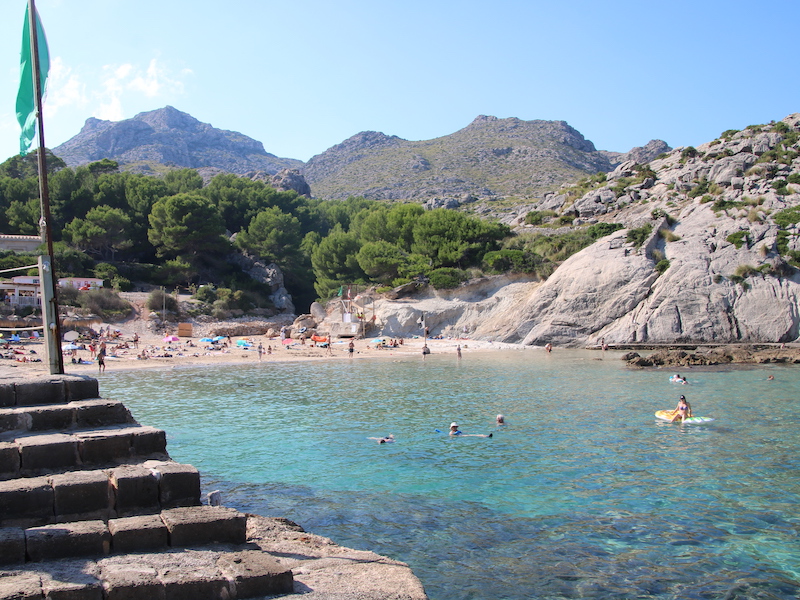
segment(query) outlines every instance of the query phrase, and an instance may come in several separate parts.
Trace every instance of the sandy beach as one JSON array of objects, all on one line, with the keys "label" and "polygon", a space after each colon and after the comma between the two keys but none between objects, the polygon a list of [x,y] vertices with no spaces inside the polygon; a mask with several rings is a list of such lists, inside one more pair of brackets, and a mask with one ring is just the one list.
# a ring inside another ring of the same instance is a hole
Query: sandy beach
[{"label": "sandy beach", "polygon": [[[119,332],[118,336],[106,340],[107,352],[105,363],[105,372],[134,369],[151,369],[193,366],[249,364],[259,363],[258,344],[264,348],[259,362],[264,364],[287,361],[316,361],[374,359],[387,359],[414,356],[423,359],[422,349],[425,342],[422,337],[403,338],[401,346],[389,347],[377,343],[375,337],[353,340],[354,350],[352,357],[348,350],[350,339],[334,339],[330,349],[312,345],[311,340],[294,340],[288,345],[283,345],[279,337],[260,335],[227,338],[216,344],[199,341],[207,336],[202,330],[213,326],[197,328],[192,337],[180,337],[175,341],[165,341],[165,334],[150,332],[139,320],[119,324],[98,324],[94,330]],[[0,361],[0,368],[5,374],[18,376],[49,373],[44,344],[41,340],[25,340],[18,343],[11,342],[9,349],[4,351],[6,358]],[[459,346],[464,357],[479,352],[524,348],[518,345],[466,339],[445,338],[441,339],[429,338],[426,343],[432,355],[448,354],[457,360]],[[65,374],[101,376],[97,361],[86,344],[84,349],[63,351]],[[252,345],[248,346],[237,345],[243,338]],[[138,336],[138,346],[134,347],[134,335]]]}]

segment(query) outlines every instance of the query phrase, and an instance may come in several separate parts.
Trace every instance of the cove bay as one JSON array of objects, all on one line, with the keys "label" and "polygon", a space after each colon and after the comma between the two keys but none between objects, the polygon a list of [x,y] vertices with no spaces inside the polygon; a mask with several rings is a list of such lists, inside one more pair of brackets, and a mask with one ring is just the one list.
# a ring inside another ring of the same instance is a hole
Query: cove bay
[{"label": "cove bay", "polygon": [[[201,472],[204,492],[220,489],[224,505],[263,515],[287,518],[342,545],[374,551],[408,563],[433,600],[495,598],[679,598],[742,597],[796,598],[800,591],[799,496],[800,371],[794,365],[685,371],[689,385],[670,384],[667,369],[636,370],[626,367],[615,352],[525,349],[466,353],[461,361],[454,354],[345,361],[307,361],[111,372],[100,376],[101,395],[122,400],[140,423],[166,429],[171,458],[195,465]],[[686,394],[695,414],[716,419],[700,426],[656,422],[654,411],[675,407],[679,394]],[[445,434],[452,420],[466,433],[494,433],[492,438],[453,439]],[[397,442],[383,445],[367,438],[393,434]],[[498,412],[507,417],[504,427],[494,424]]]}]

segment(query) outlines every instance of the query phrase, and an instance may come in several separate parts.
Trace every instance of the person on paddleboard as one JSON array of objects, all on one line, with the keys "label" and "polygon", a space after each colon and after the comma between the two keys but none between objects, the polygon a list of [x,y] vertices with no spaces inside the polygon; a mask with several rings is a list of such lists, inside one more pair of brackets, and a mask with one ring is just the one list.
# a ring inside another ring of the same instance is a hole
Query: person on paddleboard
[{"label": "person on paddleboard", "polygon": [[684,395],[681,395],[677,406],[675,410],[673,411],[674,415],[671,422],[673,422],[680,418],[680,421],[683,422],[687,418],[692,417],[692,412],[691,407]]}]

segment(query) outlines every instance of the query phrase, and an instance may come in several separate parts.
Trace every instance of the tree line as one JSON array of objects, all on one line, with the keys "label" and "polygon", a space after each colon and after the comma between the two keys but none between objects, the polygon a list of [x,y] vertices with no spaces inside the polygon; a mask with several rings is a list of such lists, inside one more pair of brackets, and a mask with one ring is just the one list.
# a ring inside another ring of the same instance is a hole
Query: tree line
[{"label": "tree line", "polygon": [[[265,183],[230,174],[217,175],[206,185],[194,169],[175,169],[158,176],[121,172],[117,163],[106,159],[72,169],[47,150],[49,192],[57,269],[61,276],[98,276],[122,290],[130,289],[132,280],[168,286],[196,286],[207,283],[234,289],[257,289],[257,284],[226,260],[234,251],[246,252],[278,265],[284,273],[286,286],[301,308],[317,297],[329,298],[344,284],[398,285],[418,277],[427,277],[445,286],[466,278],[465,269],[480,266],[488,253],[501,251],[502,242],[510,235],[509,227],[448,209],[424,210],[420,204],[377,202],[358,197],[342,201],[326,201],[304,197],[293,191],[276,190]],[[40,211],[35,152],[25,157],[14,156],[0,166],[0,231],[9,234],[39,235]],[[9,252],[0,257],[0,267],[17,261]]]}]

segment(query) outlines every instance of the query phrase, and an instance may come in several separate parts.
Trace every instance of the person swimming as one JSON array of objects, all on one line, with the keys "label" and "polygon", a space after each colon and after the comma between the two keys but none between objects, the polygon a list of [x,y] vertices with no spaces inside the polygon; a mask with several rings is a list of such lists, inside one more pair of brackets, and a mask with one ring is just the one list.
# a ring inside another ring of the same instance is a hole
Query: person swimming
[{"label": "person swimming", "polygon": [[392,443],[396,441],[395,440],[393,433],[389,435],[384,437],[369,437],[366,439],[375,440],[380,444],[388,443]]},{"label": "person swimming", "polygon": [[484,437],[482,438],[492,437],[493,433],[487,434],[466,434],[458,430],[459,426],[457,422],[452,422],[450,425],[449,436],[474,437]]}]

